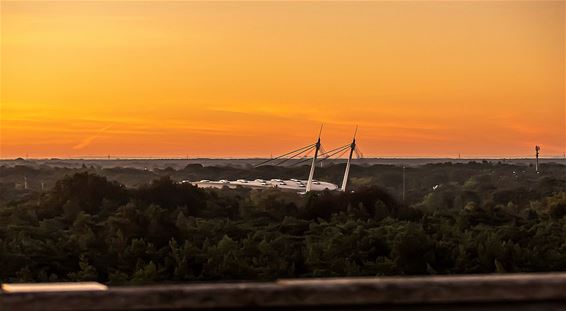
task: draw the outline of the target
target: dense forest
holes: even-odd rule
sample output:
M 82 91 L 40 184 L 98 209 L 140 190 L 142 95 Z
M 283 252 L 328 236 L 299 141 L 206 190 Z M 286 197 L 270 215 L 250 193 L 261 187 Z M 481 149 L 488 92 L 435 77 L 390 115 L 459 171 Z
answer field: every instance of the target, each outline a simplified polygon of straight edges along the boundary
M 178 180 L 228 176 L 232 178 L 304 177 L 304 168 L 262 168 L 252 169 L 190 165 L 180 170 L 164 169 L 154 172 L 131 169 L 100 169 L 86 166 L 74 169 L 46 169 L 21 166 L 0 168 L 0 282 L 91 280 L 112 284 L 232 280 L 265 280 L 300 277 L 355 276 L 552 271 L 566 271 L 566 166 L 547 164 L 539 175 L 530 166 L 485 162 L 472 162 L 464 164 L 432 164 L 406 168 L 406 199 L 401 199 L 402 172 L 400 167 L 388 165 L 354 166 L 352 170 L 351 191 L 311 193 L 304 195 L 276 190 L 224 189 L 200 189 Z M 318 179 L 338 182 L 343 172 L 343 164 L 317 169 Z M 42 191 L 37 184 L 26 189 L 9 179 L 26 175 L 31 182 L 38 180 L 52 180 Z

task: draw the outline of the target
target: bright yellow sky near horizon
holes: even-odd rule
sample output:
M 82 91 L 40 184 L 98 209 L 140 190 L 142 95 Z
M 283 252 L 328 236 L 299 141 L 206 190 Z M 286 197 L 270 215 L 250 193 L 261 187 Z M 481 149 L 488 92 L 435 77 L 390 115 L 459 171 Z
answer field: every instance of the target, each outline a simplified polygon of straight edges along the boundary
M 535 143 L 542 146 L 542 156 L 561 156 L 565 150 L 565 1 L 391 2 L 268 2 L 68 1 L 58 2 L 2 1 L 1 10 L 0 157 L 75 157 L 86 156 L 225 157 L 270 156 L 314 142 L 321 123 L 325 123 L 322 139 L 327 150 L 349 142 L 356 123 L 359 127 L 359 144 L 366 156 L 439 157 L 506 157 L 532 155 Z

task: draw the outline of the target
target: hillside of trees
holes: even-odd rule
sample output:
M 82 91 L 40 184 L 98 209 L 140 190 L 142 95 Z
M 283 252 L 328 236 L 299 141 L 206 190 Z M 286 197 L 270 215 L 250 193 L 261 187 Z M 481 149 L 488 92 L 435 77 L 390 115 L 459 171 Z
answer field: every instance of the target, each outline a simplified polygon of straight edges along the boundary
M 564 166 L 547 164 L 538 175 L 529 166 L 474 162 L 466 164 L 436 164 L 407 168 L 407 194 L 403 203 L 400 194 L 402 180 L 401 167 L 381 165 L 352 167 L 352 193 L 326 192 L 303 195 L 276 190 L 222 189 L 201 189 L 176 182 L 181 179 L 214 178 L 221 175 L 236 178 L 304 177 L 304 168 L 260 168 L 252 170 L 192 165 L 180 170 L 162 170 L 134 186 L 119 182 L 120 178 L 132 179 L 149 173 L 139 170 L 116 178 L 119 167 L 109 174 L 87 167 L 70 170 L 43 189 L 18 187 L 10 178 L 25 176 L 50 176 L 54 173 L 23 167 L 1 167 L 0 185 L 0 282 L 94 280 L 110 284 L 168 283 L 198 281 L 261 280 L 303 277 L 361 276 L 566 271 L 566 171 Z M 318 179 L 339 182 L 344 167 L 336 164 L 317 171 Z

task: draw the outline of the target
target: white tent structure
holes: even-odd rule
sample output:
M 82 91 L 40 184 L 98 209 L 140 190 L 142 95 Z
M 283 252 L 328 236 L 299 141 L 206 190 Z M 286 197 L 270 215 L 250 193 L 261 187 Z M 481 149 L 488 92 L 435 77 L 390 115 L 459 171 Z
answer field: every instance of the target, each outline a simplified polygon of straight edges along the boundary
M 309 175 L 307 180 L 289 179 L 291 180 L 275 179 L 266 180 L 260 179 L 256 179 L 251 181 L 240 179 L 235 181 L 223 180 L 216 181 L 204 180 L 197 182 L 192 182 L 195 186 L 206 188 L 222 188 L 224 187 L 235 188 L 239 186 L 253 188 L 278 188 L 284 190 L 291 190 L 303 193 L 314 191 L 335 190 L 346 191 L 350 170 L 351 163 L 354 153 L 360 158 L 356 143 L 357 126 L 353 136 L 352 142 L 346 145 L 327 151 L 323 151 L 321 141 L 322 125 L 318 137 L 315 143 L 303 147 L 273 158 L 264 161 L 256 165 L 256 167 L 268 164 L 280 165 L 294 159 L 299 161 L 291 165 L 297 165 L 311 160 Z M 327 182 L 318 181 L 314 179 L 316 166 L 320 162 L 337 155 L 339 157 L 349 150 L 349 152 L 341 188 L 337 185 Z M 306 156 L 314 151 L 312 159 Z

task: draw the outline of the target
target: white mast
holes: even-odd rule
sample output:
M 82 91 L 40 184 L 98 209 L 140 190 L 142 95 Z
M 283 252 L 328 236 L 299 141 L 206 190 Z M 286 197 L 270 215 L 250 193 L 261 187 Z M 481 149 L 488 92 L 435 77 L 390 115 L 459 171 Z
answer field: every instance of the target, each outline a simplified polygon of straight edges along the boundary
M 351 161 L 354 150 L 355 152 L 356 144 L 356 139 L 355 139 L 358 127 L 356 125 L 356 127 L 352 142 L 350 146 L 350 150 L 349 157 L 347 161 L 345 172 L 341 188 L 340 190 L 344 192 L 346 191 L 346 187 L 348 179 Z
M 317 142 L 315 145 L 315 153 L 312 162 L 308 180 L 306 188 L 306 192 L 310 192 L 311 190 L 314 174 L 318 153 L 321 146 L 320 138 L 322 129 L 322 124 L 321 126 Z

